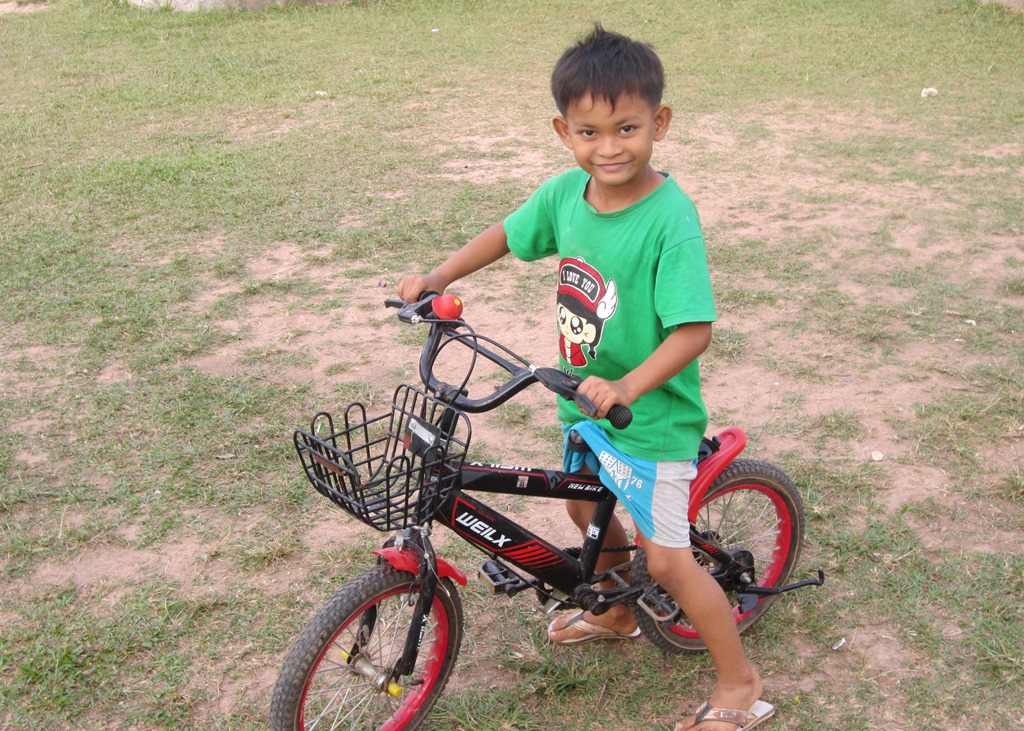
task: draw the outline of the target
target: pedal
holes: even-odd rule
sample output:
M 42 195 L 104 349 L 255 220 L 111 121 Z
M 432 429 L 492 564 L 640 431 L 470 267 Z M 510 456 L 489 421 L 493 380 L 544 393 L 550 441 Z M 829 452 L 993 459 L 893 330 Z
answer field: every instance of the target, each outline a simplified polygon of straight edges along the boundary
M 637 599 L 637 605 L 656 621 L 662 623 L 670 623 L 675 621 L 682 613 L 675 601 L 663 594 L 655 587 L 651 587 Z
M 511 596 L 530 587 L 528 583 L 516 574 L 507 566 L 498 561 L 492 559 L 484 562 L 478 569 L 477 576 L 493 593 L 499 593 Z

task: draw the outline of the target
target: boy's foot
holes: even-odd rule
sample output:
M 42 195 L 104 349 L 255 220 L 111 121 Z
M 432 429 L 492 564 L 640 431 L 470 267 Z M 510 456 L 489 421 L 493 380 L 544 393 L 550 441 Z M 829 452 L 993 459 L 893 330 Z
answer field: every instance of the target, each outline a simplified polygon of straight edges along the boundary
M 762 692 L 762 684 L 760 676 L 753 668 L 748 666 L 748 673 L 738 673 L 736 678 L 724 683 L 720 679 L 708 702 L 699 708 L 695 715 L 676 724 L 675 731 L 744 731 L 758 727 L 773 716 L 775 712 L 774 706 L 759 699 Z
M 565 611 L 548 625 L 548 636 L 551 641 L 557 644 L 568 645 L 582 644 L 596 640 L 619 639 L 632 639 L 640 636 L 640 631 L 630 615 L 618 623 L 606 625 L 598 624 L 596 618 L 582 611 Z

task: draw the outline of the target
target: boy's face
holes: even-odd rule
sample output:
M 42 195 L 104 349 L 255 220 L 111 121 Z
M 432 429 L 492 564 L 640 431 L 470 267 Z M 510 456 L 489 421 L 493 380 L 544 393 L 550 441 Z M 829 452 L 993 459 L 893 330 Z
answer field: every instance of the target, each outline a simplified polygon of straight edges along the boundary
M 598 185 L 607 188 L 626 188 L 647 183 L 654 142 L 665 138 L 671 118 L 671 109 L 665 106 L 652 108 L 648 102 L 636 95 L 628 94 L 617 97 L 614 108 L 607 99 L 588 96 L 569 104 L 564 117 L 557 117 L 552 121 L 556 131 L 563 142 L 573 153 L 577 164 L 587 172 Z

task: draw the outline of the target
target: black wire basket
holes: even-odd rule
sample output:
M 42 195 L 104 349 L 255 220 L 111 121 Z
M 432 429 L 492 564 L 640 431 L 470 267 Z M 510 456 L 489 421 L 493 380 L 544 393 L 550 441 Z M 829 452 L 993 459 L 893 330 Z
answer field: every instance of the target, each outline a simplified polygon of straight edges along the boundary
M 368 419 L 363 404 L 354 402 L 346 408 L 338 427 L 330 414 L 323 411 L 314 417 L 309 431 L 296 430 L 294 441 L 306 475 L 316 490 L 357 519 L 381 531 L 393 531 L 428 522 L 457 484 L 469 444 L 471 431 L 469 420 L 464 413 L 412 386 L 402 385 L 396 389 L 390 414 Z

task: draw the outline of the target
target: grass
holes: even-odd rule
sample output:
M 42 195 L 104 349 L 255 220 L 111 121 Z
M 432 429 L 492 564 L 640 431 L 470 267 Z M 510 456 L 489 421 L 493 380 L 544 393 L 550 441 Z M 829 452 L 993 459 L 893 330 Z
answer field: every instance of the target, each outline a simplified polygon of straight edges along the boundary
M 782 601 L 744 640 L 780 710 L 778 728 L 1001 728 L 1020 721 L 1018 688 L 1024 674 L 1021 566 L 1024 321 L 1024 203 L 1019 193 L 1024 151 L 1024 16 L 970 0 L 773 0 L 624 3 L 380 1 L 248 12 L 150 13 L 111 0 L 61 0 L 42 12 L 0 15 L 0 528 L 0 728 L 262 728 L 277 667 L 304 621 L 325 598 L 366 566 L 381 537 L 329 508 L 297 474 L 289 433 L 319 408 L 359 399 L 378 414 L 399 380 L 415 378 L 416 331 L 396 329 L 378 305 L 404 271 L 426 268 L 510 210 L 568 159 L 550 133 L 546 80 L 552 60 L 595 20 L 653 43 L 664 61 L 675 118 L 656 160 L 691 192 L 703 217 L 721 321 L 703 372 L 713 415 L 748 429 L 751 455 L 783 465 L 805 496 L 809 530 L 802 569 L 827 568 L 829 584 Z M 427 725 L 434 729 L 664 728 L 712 690 L 708 657 L 663 658 L 648 644 L 560 649 L 542 643 L 544 618 L 529 598 L 496 602 L 472 583 L 463 593 L 469 619 L 459 675 Z M 483 423 L 473 455 L 557 465 L 560 434 L 534 402 L 513 401 Z M 516 317 L 513 334 L 543 333 L 549 321 L 535 304 L 550 288 L 549 270 L 502 263 L 479 284 L 469 311 Z M 470 574 L 477 554 L 448 545 L 444 554 Z

